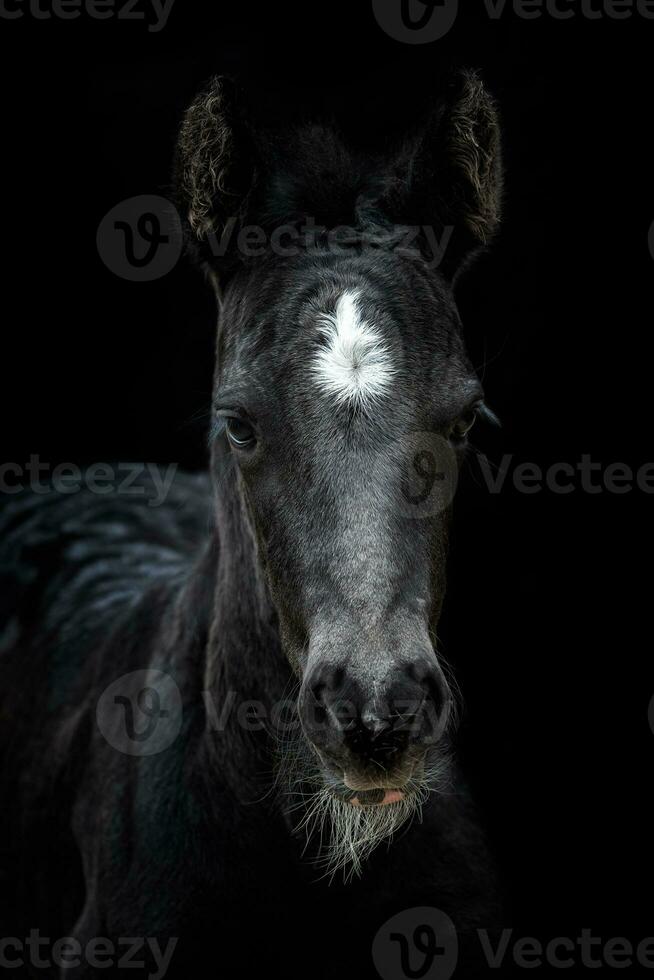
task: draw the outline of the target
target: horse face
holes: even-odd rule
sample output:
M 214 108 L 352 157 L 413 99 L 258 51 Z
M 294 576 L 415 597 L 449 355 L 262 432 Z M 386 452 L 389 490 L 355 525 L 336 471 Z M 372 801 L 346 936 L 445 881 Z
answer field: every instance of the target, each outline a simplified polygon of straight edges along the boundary
M 233 279 L 224 300 L 214 403 L 221 447 L 236 468 L 240 496 L 255 537 L 261 566 L 278 613 L 284 650 L 301 681 L 299 706 L 303 727 L 332 789 L 361 803 L 368 799 L 394 801 L 423 778 L 426 754 L 437 745 L 450 713 L 451 694 L 435 652 L 435 632 L 443 597 L 448 515 L 467 434 L 482 403 L 482 391 L 464 353 L 458 316 L 449 288 L 421 262 L 378 251 L 358 254 L 326 249 L 309 252 L 292 263 L 261 265 Z
M 328 810 L 332 827 L 332 866 L 355 862 L 411 815 L 444 756 L 441 740 L 452 699 L 435 651 L 435 631 L 443 598 L 447 519 L 467 431 L 480 410 L 482 392 L 465 356 L 451 286 L 472 255 L 490 241 L 499 223 L 502 181 L 499 127 L 494 102 L 475 73 L 463 71 L 455 76 L 399 143 L 346 145 L 333 126 L 302 117 L 279 131 L 238 86 L 217 77 L 188 109 L 178 138 L 177 183 L 191 254 L 215 284 L 221 305 L 215 390 L 218 457 L 227 454 L 238 495 L 222 507 L 230 521 L 248 522 L 278 618 L 284 650 L 300 682 L 299 706 L 307 755 L 301 777 L 321 798 L 309 811 L 320 821 Z M 281 257 L 279 230 L 299 230 L 300 247 Z M 241 234 L 255 226 L 259 257 L 242 254 Z M 410 249 L 392 247 L 398 233 L 422 231 Z M 424 239 L 447 243 L 436 270 Z M 345 226 L 348 243 L 321 237 Z

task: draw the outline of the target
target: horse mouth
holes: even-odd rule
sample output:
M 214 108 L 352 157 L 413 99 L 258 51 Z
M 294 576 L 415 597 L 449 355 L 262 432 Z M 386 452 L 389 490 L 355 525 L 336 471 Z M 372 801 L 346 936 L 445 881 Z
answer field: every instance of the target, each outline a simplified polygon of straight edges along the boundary
M 354 806 L 360 806 L 364 807 L 375 806 L 384 806 L 401 802 L 405 797 L 405 791 L 398 789 L 390 789 L 376 788 L 378 789 L 365 790 L 359 791 L 349 799 L 349 803 Z
M 379 785 L 380 780 L 367 779 L 343 770 L 321 757 L 320 777 L 327 791 L 342 803 L 361 808 L 376 808 L 409 803 L 423 792 L 420 776 L 422 771 L 422 767 L 413 765 L 387 775 L 386 785 Z
M 327 780 L 329 788 L 333 795 L 345 803 L 357 807 L 379 807 L 399 803 L 407 799 L 411 794 L 411 789 L 408 785 L 402 788 L 376 787 L 366 789 L 364 788 L 353 790 L 343 782 L 332 778 Z

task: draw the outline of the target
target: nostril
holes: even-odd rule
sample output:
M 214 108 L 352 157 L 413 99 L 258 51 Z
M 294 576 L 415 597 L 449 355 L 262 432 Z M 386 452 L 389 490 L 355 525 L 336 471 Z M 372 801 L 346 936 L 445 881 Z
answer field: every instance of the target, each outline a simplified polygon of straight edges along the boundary
M 406 669 L 408 676 L 421 687 L 426 699 L 430 700 L 432 708 L 438 716 L 446 709 L 451 698 L 449 686 L 440 667 L 430 660 L 420 659 L 408 665 Z
M 321 681 L 312 686 L 311 691 L 312 696 L 317 703 L 321 703 L 323 701 L 323 697 L 326 691 L 326 684 Z
M 345 674 L 343 668 L 337 667 L 335 668 L 325 668 L 319 671 L 310 684 L 311 693 L 314 699 L 319 702 L 324 700 L 327 695 L 336 693 L 344 686 Z

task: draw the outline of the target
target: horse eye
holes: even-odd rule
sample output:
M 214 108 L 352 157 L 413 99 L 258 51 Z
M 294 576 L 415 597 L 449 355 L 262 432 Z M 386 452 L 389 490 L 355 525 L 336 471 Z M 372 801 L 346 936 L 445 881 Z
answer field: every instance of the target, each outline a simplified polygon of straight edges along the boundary
M 471 409 L 459 418 L 454 424 L 450 430 L 450 439 L 455 442 L 460 442 L 464 440 L 477 419 L 477 409 Z
M 226 431 L 229 442 L 236 448 L 241 449 L 250 449 L 256 444 L 256 436 L 253 427 L 246 421 L 242 419 L 234 417 L 229 417 L 226 423 Z

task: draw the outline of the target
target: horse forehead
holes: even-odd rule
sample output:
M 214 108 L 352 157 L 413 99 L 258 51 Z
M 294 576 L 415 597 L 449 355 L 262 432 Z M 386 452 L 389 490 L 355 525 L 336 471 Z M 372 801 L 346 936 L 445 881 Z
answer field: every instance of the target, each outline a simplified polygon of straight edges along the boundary
M 360 290 L 352 288 L 342 291 L 331 309 L 315 316 L 316 348 L 310 357 L 309 380 L 318 396 L 337 406 L 347 406 L 366 412 L 381 400 L 388 397 L 399 370 L 398 355 L 373 316 L 366 311 Z
M 242 329 L 230 330 L 229 374 L 236 377 L 245 387 L 250 384 L 262 395 L 275 395 L 288 408 L 312 404 L 320 414 L 347 408 L 379 417 L 397 402 L 419 396 L 430 398 L 433 377 L 443 373 L 452 354 L 453 320 L 446 297 L 422 290 L 410 302 L 401 290 L 375 277 L 350 275 L 340 277 L 320 276 L 296 284 L 285 293 L 270 296 L 266 290 L 250 294 L 246 317 L 240 319 Z

